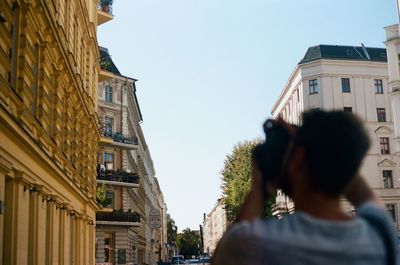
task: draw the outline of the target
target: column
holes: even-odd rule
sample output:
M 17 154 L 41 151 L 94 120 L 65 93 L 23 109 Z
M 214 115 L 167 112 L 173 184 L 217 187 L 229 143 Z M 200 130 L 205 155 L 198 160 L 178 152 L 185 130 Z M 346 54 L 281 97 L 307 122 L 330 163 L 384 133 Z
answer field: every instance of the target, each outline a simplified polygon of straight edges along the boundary
M 28 263 L 28 239 L 27 241 L 29 222 L 29 190 L 26 189 L 22 180 L 22 172 L 16 172 L 17 178 L 7 180 L 5 183 L 5 205 L 4 228 L 4 242 L 8 242 L 4 246 L 3 260 L 5 265 L 22 265 Z
M 7 161 L 6 161 L 0 157 L 0 265 L 3 265 L 3 239 L 4 229 L 5 209 L 5 200 L 6 194 L 5 196 L 6 174 L 7 174 L 11 171 L 12 165 L 12 164 Z M 7 180 L 11 182 L 11 178 Z

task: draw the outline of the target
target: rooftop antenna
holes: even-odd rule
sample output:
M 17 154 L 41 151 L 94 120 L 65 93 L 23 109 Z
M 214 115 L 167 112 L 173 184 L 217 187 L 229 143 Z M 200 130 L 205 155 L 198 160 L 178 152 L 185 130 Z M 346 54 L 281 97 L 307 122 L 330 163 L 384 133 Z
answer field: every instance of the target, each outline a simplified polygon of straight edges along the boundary
M 368 60 L 371 60 L 371 58 L 368 52 L 363 43 L 360 44 L 360 45 L 366 56 Z M 397 0 L 399 1 L 400 1 L 400 0 Z

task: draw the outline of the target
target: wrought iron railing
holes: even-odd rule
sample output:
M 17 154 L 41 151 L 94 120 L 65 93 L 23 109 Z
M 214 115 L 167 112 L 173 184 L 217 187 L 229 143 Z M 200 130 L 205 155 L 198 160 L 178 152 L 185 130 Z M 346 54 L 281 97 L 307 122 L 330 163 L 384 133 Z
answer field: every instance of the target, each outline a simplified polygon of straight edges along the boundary
M 111 0 L 100 0 L 97 6 L 98 9 L 109 14 L 113 14 L 113 5 L 112 7 L 113 1 Z
M 113 130 L 113 124 L 112 126 L 113 121 L 111 119 L 103 118 L 99 118 L 100 130 L 101 135 L 104 137 L 111 138 L 116 142 L 118 142 L 127 144 L 138 145 L 138 138 L 136 137 L 130 137 L 126 136 L 119 132 L 114 133 Z
M 97 212 L 96 215 L 96 221 L 100 221 L 119 222 L 140 222 L 140 215 L 136 212 L 129 212 L 131 211 L 126 212 L 120 211 L 114 211 L 112 212 Z
M 135 184 L 139 184 L 139 177 L 136 173 L 132 173 L 120 170 L 108 170 L 98 169 L 97 179 L 100 180 L 108 181 L 121 182 Z

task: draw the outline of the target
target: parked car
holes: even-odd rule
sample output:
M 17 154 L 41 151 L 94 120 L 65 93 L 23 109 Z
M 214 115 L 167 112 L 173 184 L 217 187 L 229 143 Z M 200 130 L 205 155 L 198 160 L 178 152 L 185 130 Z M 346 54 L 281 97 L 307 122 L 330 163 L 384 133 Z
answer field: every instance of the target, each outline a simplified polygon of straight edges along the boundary
M 180 255 L 178 256 L 174 256 L 173 255 L 171 264 L 185 264 L 185 260 L 183 256 L 184 255 Z
M 211 258 L 209 257 L 203 257 L 199 259 L 198 264 L 206 265 L 211 264 Z

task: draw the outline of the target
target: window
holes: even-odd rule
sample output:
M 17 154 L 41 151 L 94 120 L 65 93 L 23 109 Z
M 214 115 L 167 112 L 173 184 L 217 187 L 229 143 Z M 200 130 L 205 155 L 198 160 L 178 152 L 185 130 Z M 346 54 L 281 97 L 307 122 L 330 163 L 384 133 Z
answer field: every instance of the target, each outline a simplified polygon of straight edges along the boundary
M 112 208 L 113 206 L 114 196 L 114 192 L 110 191 L 108 191 L 106 192 L 107 204 L 103 206 L 105 207 Z
M 112 87 L 107 85 L 106 87 L 105 85 L 105 101 L 110 102 L 114 101 L 113 100 L 113 91 Z
M 377 116 L 378 122 L 386 122 L 386 115 L 385 108 L 377 108 Z
M 318 88 L 317 79 L 312 79 L 314 80 L 309 80 L 309 93 L 312 94 L 317 94 L 318 92 Z
M 392 219 L 395 223 L 397 221 L 396 214 L 396 205 L 394 204 L 386 204 L 385 207 L 387 211 L 392 218 Z
M 381 137 L 380 140 L 381 154 L 390 154 L 389 139 L 388 137 Z
M 383 170 L 382 172 L 384 188 L 393 188 L 393 181 L 392 170 Z
M 374 80 L 375 92 L 377 94 L 383 94 L 383 83 L 381 79 L 376 79 Z
M 350 79 L 348 78 L 342 78 L 341 80 L 342 88 L 342 92 L 345 93 L 349 93 L 351 92 L 350 87 Z
M 114 169 L 113 164 L 113 160 L 114 158 L 112 153 L 104 153 L 104 161 L 105 169 L 108 170 L 112 170 Z
M 114 121 L 112 117 L 105 117 L 104 122 L 104 136 L 107 137 L 112 137 L 113 135 L 113 123 Z
M 343 110 L 345 112 L 353 113 L 352 112 L 352 107 L 344 107 Z
M 114 262 L 114 233 L 110 232 L 106 232 L 104 236 L 104 246 L 105 262 Z
M 300 102 L 299 89 L 296 90 L 297 96 L 297 101 Z
M 113 162 L 113 154 L 111 153 L 104 153 L 104 162 Z

